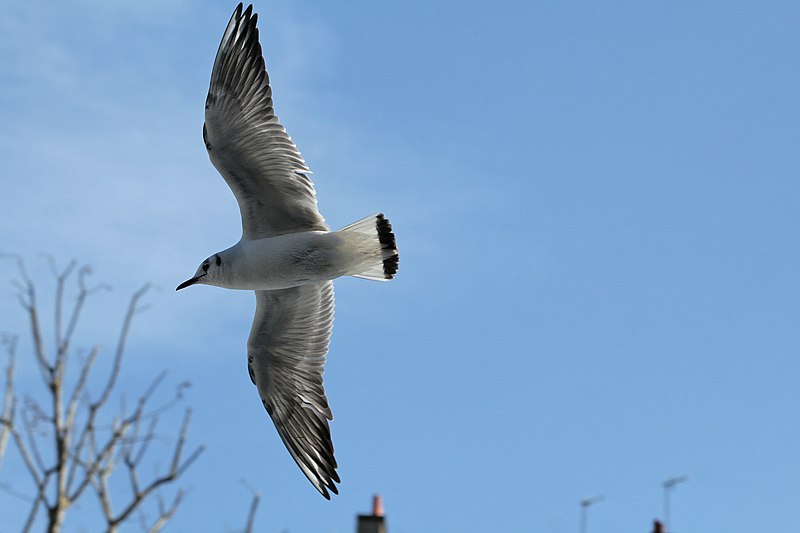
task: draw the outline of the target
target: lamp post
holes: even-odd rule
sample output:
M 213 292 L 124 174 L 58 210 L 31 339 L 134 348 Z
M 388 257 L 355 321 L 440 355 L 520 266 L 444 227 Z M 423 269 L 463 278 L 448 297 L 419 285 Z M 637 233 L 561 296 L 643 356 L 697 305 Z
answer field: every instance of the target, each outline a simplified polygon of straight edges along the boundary
M 664 525 L 666 533 L 670 533 L 670 494 L 675 486 L 688 480 L 688 476 L 681 476 L 675 477 L 666 480 L 662 483 L 664 503 Z
M 596 503 L 602 502 L 605 498 L 602 494 L 594 497 L 581 500 L 579 503 L 581 510 L 581 520 L 580 533 L 586 533 L 587 531 L 588 511 L 589 507 Z

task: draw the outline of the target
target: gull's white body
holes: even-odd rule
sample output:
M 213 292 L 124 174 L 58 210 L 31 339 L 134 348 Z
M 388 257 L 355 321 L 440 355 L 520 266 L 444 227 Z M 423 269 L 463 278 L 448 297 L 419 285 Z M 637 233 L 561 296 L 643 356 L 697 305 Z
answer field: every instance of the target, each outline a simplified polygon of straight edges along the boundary
M 398 254 L 390 222 L 381 214 L 366 217 L 340 230 L 331 233 L 317 207 L 315 191 L 302 156 L 274 114 L 271 88 L 258 41 L 257 16 L 239 4 L 226 28 L 214 63 L 206 106 L 203 136 L 209 157 L 232 190 L 239 205 L 242 223 L 242 238 L 237 244 L 206 259 L 192 278 L 178 286 L 178 290 L 196 283 L 256 291 L 256 311 L 247 345 L 248 372 L 284 444 L 305 475 L 322 495 L 330 499 L 329 491 L 337 493 L 338 477 L 328 421 L 333 419 L 323 387 L 322 375 L 332 330 L 334 306 L 333 279 L 345 275 L 377 280 L 391 280 L 397 270 Z
M 342 276 L 362 273 L 372 265 L 383 260 L 373 243 L 373 236 L 349 231 L 331 232 L 311 231 L 294 233 L 261 239 L 243 240 L 218 254 L 221 259 L 219 273 L 211 284 L 228 289 L 253 290 L 270 290 L 283 289 L 305 284 L 331 280 Z

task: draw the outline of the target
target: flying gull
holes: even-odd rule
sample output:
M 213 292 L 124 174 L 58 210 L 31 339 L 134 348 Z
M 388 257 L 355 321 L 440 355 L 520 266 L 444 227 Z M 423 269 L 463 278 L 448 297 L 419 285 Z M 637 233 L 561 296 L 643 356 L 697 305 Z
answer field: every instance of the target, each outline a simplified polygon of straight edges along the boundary
M 256 311 L 247 346 L 249 375 L 284 444 L 304 474 L 324 497 L 330 500 L 330 492 L 339 493 L 335 483 L 340 483 L 328 421 L 333 419 L 323 388 L 323 370 L 333 324 L 334 304 L 333 279 L 346 275 L 375 280 L 392 280 L 398 268 L 398 253 L 390 222 L 381 214 L 371 215 L 337 231 L 330 231 L 317 207 L 315 191 L 302 156 L 274 113 L 271 89 L 258 37 L 257 15 L 238 4 L 226 28 L 214 62 L 206 104 L 203 137 L 211 161 L 229 185 L 239 204 L 243 235 L 237 244 L 204 260 L 192 278 L 179 285 L 176 291 L 197 283 L 256 292 Z

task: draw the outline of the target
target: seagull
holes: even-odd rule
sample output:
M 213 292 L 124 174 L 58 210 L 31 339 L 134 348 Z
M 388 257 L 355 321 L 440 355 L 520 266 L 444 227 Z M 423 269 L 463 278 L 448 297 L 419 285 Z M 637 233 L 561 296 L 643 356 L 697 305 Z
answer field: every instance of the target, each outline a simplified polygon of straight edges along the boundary
M 398 270 L 398 250 L 390 221 L 381 213 L 368 216 L 337 231 L 330 231 L 319 211 L 309 168 L 274 112 L 272 94 L 259 40 L 257 17 L 251 5 L 244 9 L 238 4 L 224 32 L 213 67 L 205 109 L 203 138 L 211 161 L 231 189 L 239 205 L 243 233 L 238 243 L 203 260 L 193 277 L 177 286 L 177 291 L 195 283 L 256 292 L 256 310 L 247 346 L 248 373 L 286 448 L 309 481 L 327 499 L 339 492 L 335 483 L 340 483 L 328 421 L 333 420 L 323 386 L 323 370 L 332 330 L 334 310 L 333 278 L 348 276 L 385 281 L 392 279 Z

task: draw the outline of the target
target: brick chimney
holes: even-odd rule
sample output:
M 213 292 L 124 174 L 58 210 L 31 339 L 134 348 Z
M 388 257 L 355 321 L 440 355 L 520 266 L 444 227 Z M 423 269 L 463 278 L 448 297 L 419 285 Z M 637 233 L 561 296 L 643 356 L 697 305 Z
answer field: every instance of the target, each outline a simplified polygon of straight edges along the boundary
M 387 533 L 383 509 L 382 499 L 380 495 L 375 495 L 373 498 L 372 515 L 358 515 L 357 520 L 357 533 Z

